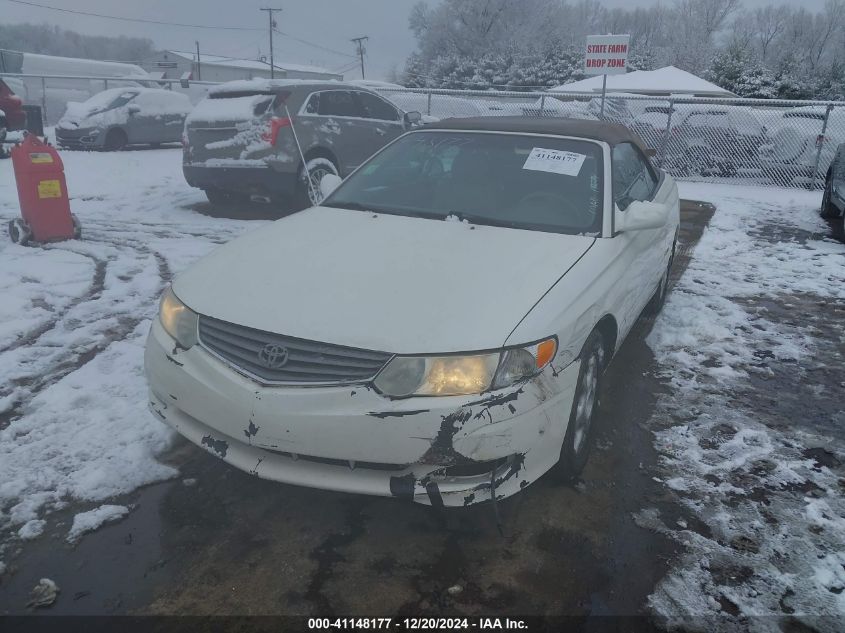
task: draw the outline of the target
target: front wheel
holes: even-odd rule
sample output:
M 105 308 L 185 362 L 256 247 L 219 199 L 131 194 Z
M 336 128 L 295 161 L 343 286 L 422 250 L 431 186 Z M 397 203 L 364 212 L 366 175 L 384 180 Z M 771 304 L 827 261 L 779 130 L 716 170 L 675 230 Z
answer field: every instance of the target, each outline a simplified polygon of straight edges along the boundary
M 603 337 L 599 331 L 593 331 L 585 343 L 579 356 L 580 364 L 578 379 L 566 433 L 563 444 L 558 469 L 561 478 L 566 481 L 572 481 L 580 475 L 587 462 L 592 442 L 595 419 L 599 403 L 599 391 L 605 364 L 605 349 Z
M 119 151 L 125 149 L 128 143 L 128 138 L 125 132 L 118 128 L 116 128 L 108 131 L 105 141 L 104 148 L 107 151 Z
M 840 214 L 832 202 L 832 182 L 829 174 L 825 181 L 823 194 L 820 211 L 821 218 L 835 218 Z
M 656 316 L 662 309 L 668 293 L 670 276 L 675 254 L 677 241 L 673 243 L 668 264 L 659 282 L 658 286 L 649 302 L 646 306 L 645 311 L 648 316 Z
M 307 161 L 302 171 L 298 180 L 297 201 L 300 206 L 306 207 L 319 205 L 323 198 L 320 187 L 320 184 L 324 176 L 331 174 L 339 176 L 338 170 L 332 161 L 326 158 L 318 157 Z

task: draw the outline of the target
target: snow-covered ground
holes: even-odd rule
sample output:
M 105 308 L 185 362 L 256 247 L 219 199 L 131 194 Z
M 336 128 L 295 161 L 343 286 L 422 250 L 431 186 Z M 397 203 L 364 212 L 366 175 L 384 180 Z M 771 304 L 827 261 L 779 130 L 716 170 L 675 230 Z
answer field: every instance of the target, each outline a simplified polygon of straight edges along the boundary
M 642 524 L 673 536 L 683 544 L 683 554 L 651 597 L 651 608 L 661 616 L 727 614 L 715 620 L 686 621 L 686 627 L 733 630 L 739 622 L 753 630 L 779 630 L 776 620 L 744 617 L 769 614 L 790 615 L 845 614 L 845 507 L 842 465 L 845 461 L 842 356 L 843 331 L 830 317 L 845 306 L 845 245 L 825 237 L 830 231 L 817 215 L 820 194 L 806 191 L 681 183 L 681 197 L 711 201 L 718 209 L 695 251 L 688 269 L 675 287 L 648 340 L 673 391 L 660 401 L 650 425 L 655 434 L 663 481 L 691 515 L 668 524 L 657 510 L 645 510 L 637 518 Z M 816 622 L 822 630 L 836 630 L 842 619 Z
M 651 609 L 662 616 L 719 614 L 707 627 L 735 628 L 739 617 L 752 614 L 845 614 L 845 504 L 843 500 L 843 451 L 842 374 L 828 371 L 841 365 L 842 326 L 825 321 L 845 299 L 845 245 L 823 238 L 827 231 L 815 213 L 821 195 L 798 190 L 682 183 L 681 196 L 713 202 L 718 209 L 681 280 L 676 285 L 648 341 L 673 392 L 660 401 L 650 424 L 660 456 L 661 480 L 684 511 L 680 519 L 653 508 L 640 512 L 637 521 L 678 539 L 682 553 L 650 599 Z M 176 469 L 155 459 L 172 441 L 171 433 L 147 412 L 142 363 L 144 339 L 160 293 L 170 278 L 210 249 L 263 222 L 215 219 L 202 214 L 206 199 L 182 180 L 179 150 L 152 150 L 114 154 L 63 152 L 73 209 L 83 222 L 83 239 L 34 248 L 17 247 L 0 234 L 0 477 L 0 571 L 5 548 L 50 529 L 52 512 L 71 504 L 76 517 L 60 528 L 71 543 L 108 521 L 119 520 L 133 509 L 117 496 L 153 482 L 176 476 Z M 0 220 L 18 215 L 17 194 L 9 160 L 0 162 Z M 760 403 L 780 391 L 791 398 L 792 409 Z M 749 627 L 775 626 L 773 620 L 753 620 Z M 790 310 L 802 318 L 784 318 Z
M 188 187 L 182 176 L 180 150 L 152 150 L 114 154 L 63 152 L 72 208 L 83 224 L 83 239 L 34 248 L 12 245 L 5 231 L 6 221 L 18 215 L 17 193 L 10 160 L 0 161 L 0 218 L 4 222 L 0 243 L 0 405 L 0 542 L 37 537 L 44 528 L 44 518 L 69 502 L 85 502 L 85 509 L 98 507 L 102 500 L 175 475 L 177 471 L 154 458 L 171 442 L 171 433 L 148 413 L 142 363 L 144 340 L 161 291 L 172 274 L 213 248 L 261 222 L 214 219 L 197 212 L 206 203 L 202 192 Z M 108 509 L 75 522 L 68 537 L 72 541 L 94 524 L 114 517 Z

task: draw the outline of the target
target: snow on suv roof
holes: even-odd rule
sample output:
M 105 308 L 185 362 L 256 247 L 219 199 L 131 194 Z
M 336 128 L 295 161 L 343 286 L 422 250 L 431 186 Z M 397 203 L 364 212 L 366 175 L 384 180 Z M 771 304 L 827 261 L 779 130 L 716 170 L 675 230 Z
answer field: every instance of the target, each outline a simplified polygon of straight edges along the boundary
M 601 141 L 614 145 L 625 142 L 632 142 L 644 150 L 644 143 L 638 136 L 622 125 L 607 122 L 559 117 L 530 117 L 511 116 L 507 117 L 490 117 L 450 118 L 426 125 L 424 129 L 435 129 L 465 131 L 488 131 L 567 136 Z
M 208 95 L 248 92 L 275 92 L 300 86 L 306 86 L 310 87 L 323 86 L 327 88 L 336 89 L 342 88 L 360 90 L 369 90 L 363 86 L 340 82 L 336 80 L 316 79 L 268 79 L 259 78 L 255 79 L 231 81 L 208 90 Z

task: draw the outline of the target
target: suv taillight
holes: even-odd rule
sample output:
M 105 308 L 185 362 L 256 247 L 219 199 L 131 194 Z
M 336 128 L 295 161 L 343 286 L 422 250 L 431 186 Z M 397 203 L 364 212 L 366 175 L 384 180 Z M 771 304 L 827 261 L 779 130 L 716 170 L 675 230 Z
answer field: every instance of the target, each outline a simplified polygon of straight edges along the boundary
M 283 128 L 293 125 L 291 119 L 287 117 L 272 117 L 269 122 L 269 129 L 262 134 L 262 138 L 267 141 L 272 145 L 275 145 L 279 132 Z

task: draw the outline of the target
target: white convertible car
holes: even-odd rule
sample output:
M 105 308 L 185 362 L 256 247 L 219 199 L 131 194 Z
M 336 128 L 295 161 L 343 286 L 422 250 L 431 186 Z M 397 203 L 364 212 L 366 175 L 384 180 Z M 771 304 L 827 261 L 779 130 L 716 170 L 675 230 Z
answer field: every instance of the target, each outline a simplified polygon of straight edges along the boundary
M 216 250 L 180 275 L 165 293 L 147 344 L 145 361 L 152 412 L 191 441 L 234 466 L 262 478 L 316 488 L 402 498 L 435 505 L 463 506 L 513 495 L 554 467 L 562 477 L 575 477 L 586 464 L 602 374 L 644 308 L 661 308 L 680 223 L 676 182 L 650 164 L 639 139 L 623 127 L 599 122 L 558 119 L 494 117 L 446 120 L 403 135 L 369 159 L 342 183 L 334 176 L 322 180 L 323 203 L 253 231 Z

